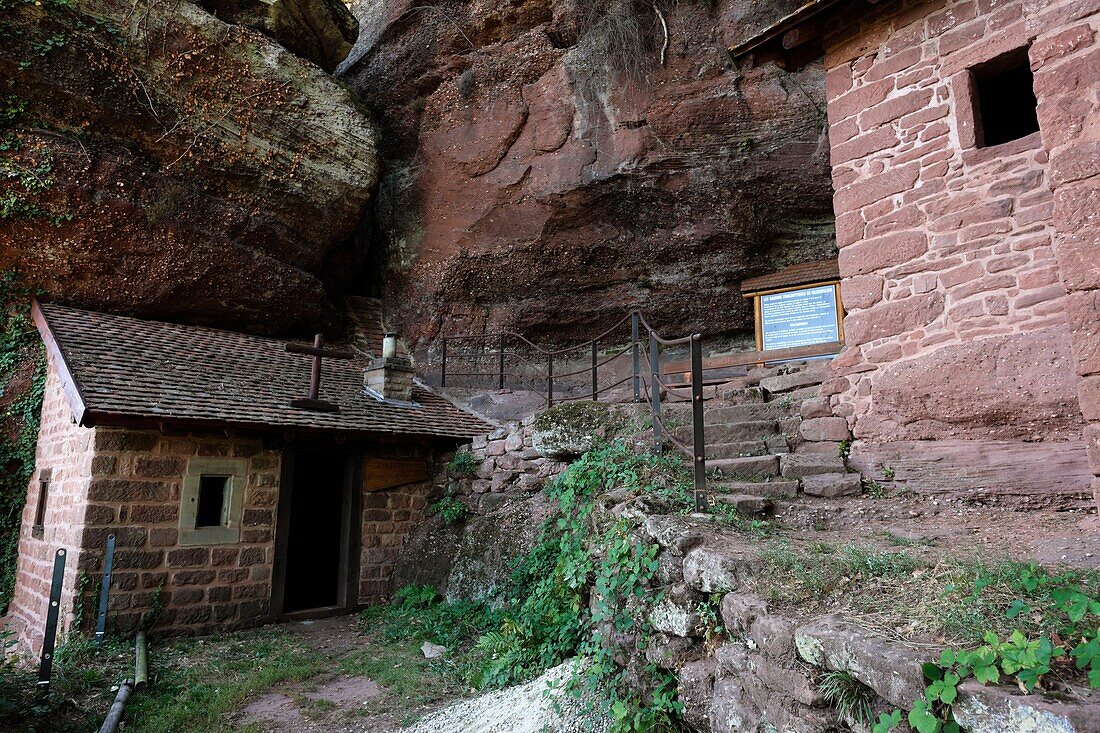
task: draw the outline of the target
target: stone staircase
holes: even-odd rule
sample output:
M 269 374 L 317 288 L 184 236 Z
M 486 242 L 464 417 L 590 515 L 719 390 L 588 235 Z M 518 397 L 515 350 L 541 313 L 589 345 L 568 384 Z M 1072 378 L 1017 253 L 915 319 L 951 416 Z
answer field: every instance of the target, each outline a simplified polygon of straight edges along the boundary
M 769 368 L 758 368 L 716 389 L 706 404 L 704 416 L 709 493 L 713 499 L 730 503 L 748 515 L 769 515 L 775 513 L 777 500 L 793 501 L 802 495 L 827 498 L 857 495 L 862 491 L 859 473 L 850 473 L 840 453 L 840 441 L 847 431 L 839 418 L 840 425 L 819 425 L 821 418 L 802 419 L 815 413 L 819 383 L 828 377 L 828 362 L 800 362 Z M 671 430 L 675 438 L 690 445 L 692 438 L 692 426 L 685 425 Z

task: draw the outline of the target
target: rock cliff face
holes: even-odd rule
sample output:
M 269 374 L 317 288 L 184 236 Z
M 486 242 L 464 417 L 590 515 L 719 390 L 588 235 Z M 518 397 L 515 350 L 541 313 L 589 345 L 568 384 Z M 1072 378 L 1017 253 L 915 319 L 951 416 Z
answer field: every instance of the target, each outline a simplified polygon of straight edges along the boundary
M 12 2 L 0 4 L 0 71 L 4 108 L 0 123 L 4 144 L 3 217 L 0 221 L 0 262 L 52 296 L 81 306 L 258 331 L 288 333 L 337 320 L 329 295 L 341 291 L 357 270 L 366 247 L 356 236 L 378 180 L 375 129 L 350 93 L 321 70 L 253 30 L 224 23 L 194 4 L 175 1 L 157 3 L 83 0 L 72 5 L 46 0 L 39 4 Z
M 774 1 L 642 2 L 635 0 L 493 0 L 363 0 L 355 9 L 361 28 L 360 41 L 337 73 L 372 104 L 382 129 L 385 170 L 375 216 L 379 273 L 385 283 L 391 324 L 420 346 L 444 333 L 504 327 L 567 341 L 618 318 L 630 306 L 639 305 L 670 330 L 704 327 L 711 333 L 749 327 L 752 315 L 737 290 L 740 279 L 802 260 L 826 256 L 834 250 L 821 70 L 815 66 L 791 75 L 772 66 L 742 71 L 732 67 L 724 48 L 741 25 L 773 9 Z

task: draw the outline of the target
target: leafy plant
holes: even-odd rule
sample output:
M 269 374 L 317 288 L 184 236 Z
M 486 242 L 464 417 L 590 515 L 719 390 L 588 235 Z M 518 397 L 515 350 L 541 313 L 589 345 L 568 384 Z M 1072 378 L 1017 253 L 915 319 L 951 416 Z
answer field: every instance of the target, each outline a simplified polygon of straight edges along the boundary
M 850 455 L 852 445 L 852 441 L 849 437 L 839 442 L 838 449 L 838 455 L 843 459 L 847 460 Z
M 900 710 L 895 710 L 889 713 L 881 713 L 877 721 L 872 724 L 871 729 L 872 733 L 888 733 L 896 729 L 900 726 L 902 713 Z
M 441 518 L 446 525 L 454 524 L 464 519 L 469 513 L 469 507 L 456 496 L 450 493 L 433 503 L 430 507 L 430 511 Z
M 459 452 L 454 455 L 448 464 L 448 470 L 451 475 L 458 477 L 470 477 L 474 475 L 479 467 L 481 462 L 468 452 Z
M 872 720 L 872 710 L 871 705 L 875 693 L 845 670 L 832 670 L 824 673 L 818 681 L 818 688 L 824 700 L 845 718 L 857 722 L 861 725 L 866 725 Z
M 46 375 L 44 351 L 29 315 L 30 291 L 19 284 L 14 272 L 2 272 L 0 276 L 0 392 L 8 401 L 0 411 L 0 422 L 6 429 L 0 431 L 0 466 L 6 469 L 0 473 L 0 613 L 6 609 L 13 589 L 19 528 L 28 484 L 35 466 L 35 454 Z M 13 381 L 18 373 L 29 377 L 29 381 Z
M 474 650 L 480 657 L 470 681 L 478 687 L 498 687 L 528 679 L 577 654 L 589 661 L 567 687 L 593 707 L 611 712 L 613 731 L 665 730 L 677 727 L 682 708 L 676 697 L 676 679 L 651 663 L 635 671 L 645 683 L 640 686 L 628 684 L 626 671 L 622 666 L 623 644 L 633 644 L 638 659 L 653 634 L 645 607 L 658 599 L 647 597 L 646 589 L 657 570 L 658 546 L 636 535 L 627 521 L 598 521 L 596 511 L 599 496 L 613 487 L 617 493 L 644 493 L 677 509 L 690 506 L 690 481 L 681 464 L 666 457 L 634 453 L 623 441 L 590 450 L 546 487 L 557 514 L 545 524 L 536 546 L 516 564 L 499 627 L 481 637 Z

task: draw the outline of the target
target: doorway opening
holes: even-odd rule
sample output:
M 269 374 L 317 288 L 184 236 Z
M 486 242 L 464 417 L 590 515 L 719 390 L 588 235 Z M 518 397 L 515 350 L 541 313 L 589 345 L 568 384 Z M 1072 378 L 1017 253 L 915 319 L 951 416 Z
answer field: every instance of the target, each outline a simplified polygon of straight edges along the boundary
M 291 613 L 342 607 L 346 604 L 347 575 L 350 539 L 349 518 L 352 507 L 347 456 L 329 453 L 300 452 L 294 455 L 289 501 L 284 504 L 288 518 L 286 525 L 285 568 L 282 613 Z

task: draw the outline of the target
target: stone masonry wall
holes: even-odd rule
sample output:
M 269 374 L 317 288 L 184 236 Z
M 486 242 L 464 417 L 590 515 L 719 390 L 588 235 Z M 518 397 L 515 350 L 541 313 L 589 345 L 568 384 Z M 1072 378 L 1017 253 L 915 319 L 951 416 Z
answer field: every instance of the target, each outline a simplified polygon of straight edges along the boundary
M 93 623 L 108 534 L 117 536 L 108 622 L 117 629 L 133 629 L 149 611 L 157 610 L 156 627 L 164 629 L 246 624 L 267 615 L 272 571 L 274 523 L 280 462 L 278 451 L 264 450 L 259 440 L 234 437 L 218 438 L 110 428 L 84 428 L 76 426 L 55 370 L 51 368 L 47 379 L 36 468 L 22 522 L 18 575 L 11 613 L 24 644 L 37 654 L 41 647 L 54 551 L 62 547 L 68 550 L 60 630 L 67 633 L 78 616 L 86 627 Z M 242 514 L 240 542 L 232 545 L 180 546 L 178 540 L 181 490 L 188 459 L 197 456 L 248 457 L 247 485 Z M 42 538 L 34 536 L 32 527 L 37 499 L 37 479 L 46 470 L 52 475 Z M 77 599 L 81 576 L 87 576 L 81 597 Z
M 9 617 L 23 645 L 36 655 L 41 651 L 55 552 L 64 548 L 67 553 L 59 627 L 59 638 L 66 633 L 74 621 L 73 607 L 81 562 L 82 525 L 86 511 L 86 498 L 91 468 L 94 461 L 93 432 L 75 425 L 59 379 L 51 364 L 46 381 L 36 457 L 36 468 L 31 481 L 21 523 L 17 576 Z M 37 507 L 39 480 L 49 476 L 49 497 L 40 538 L 32 529 Z
M 448 491 L 464 497 L 480 511 L 486 513 L 497 506 L 501 495 L 513 493 L 527 494 L 540 490 L 547 481 L 565 470 L 567 463 L 543 457 L 533 446 L 533 416 L 520 423 L 513 423 L 503 426 L 484 436 L 474 438 L 469 450 L 477 466 L 475 475 L 468 477 L 440 476 Z
M 1076 373 L 1080 376 L 1078 397 L 1085 419 L 1089 422 L 1085 435 L 1093 477 L 1092 486 L 1095 502 L 1100 508 L 1100 212 L 1100 39 L 1100 3 L 1065 0 L 1051 4 L 1028 20 L 1028 29 L 1040 36 L 1030 50 L 1044 148 L 1049 156 L 1049 184 L 1053 194 L 1054 250 L 1058 259 L 1062 285 L 1069 293 L 1067 305 Z
M 410 534 L 423 520 L 426 514 L 432 489 L 431 481 L 423 481 L 383 491 L 364 491 L 362 498 L 362 524 L 359 591 L 358 602 L 363 605 L 380 603 L 392 594 L 391 578 Z
M 1059 226 L 1052 190 L 1066 174 L 1049 166 L 1048 128 L 1063 123 L 1057 115 L 1071 102 L 1047 102 L 1042 70 L 1036 77 L 1042 132 L 995 147 L 976 147 L 970 67 L 1031 42 L 1032 65 L 1068 46 L 1085 55 L 1083 40 L 1095 38 L 1087 22 L 1072 40 L 1063 34 L 1076 19 L 1096 12 L 1095 3 L 1036 0 L 908 0 L 856 17 L 827 37 L 826 79 L 847 347 L 834 363 L 834 378 L 822 386 L 835 414 L 846 417 L 857 439 L 870 444 L 894 441 L 973 440 L 972 451 L 1012 464 L 1012 453 L 1022 441 L 1065 441 L 1070 447 L 1056 446 L 1062 471 L 1087 472 L 1071 336 L 1071 303 L 1055 252 Z M 1095 99 L 1099 76 L 1077 78 L 1076 94 Z M 1032 443 L 1027 462 L 1041 465 L 1045 447 Z M 1095 325 L 1096 302 L 1083 295 L 1079 300 Z
M 117 535 L 109 618 L 111 626 L 128 631 L 139 624 L 145 614 L 156 610 L 155 628 L 198 630 L 212 626 L 231 627 L 255 622 L 269 614 L 275 519 L 279 488 L 280 451 L 265 448 L 259 439 L 235 436 L 217 437 L 98 427 L 94 431 L 94 459 L 87 498 L 81 569 L 92 574 L 101 573 L 107 534 Z M 178 541 L 182 483 L 190 457 L 247 457 L 247 483 L 240 524 L 240 542 L 232 544 L 181 546 Z M 98 598 L 98 583 L 91 598 Z

